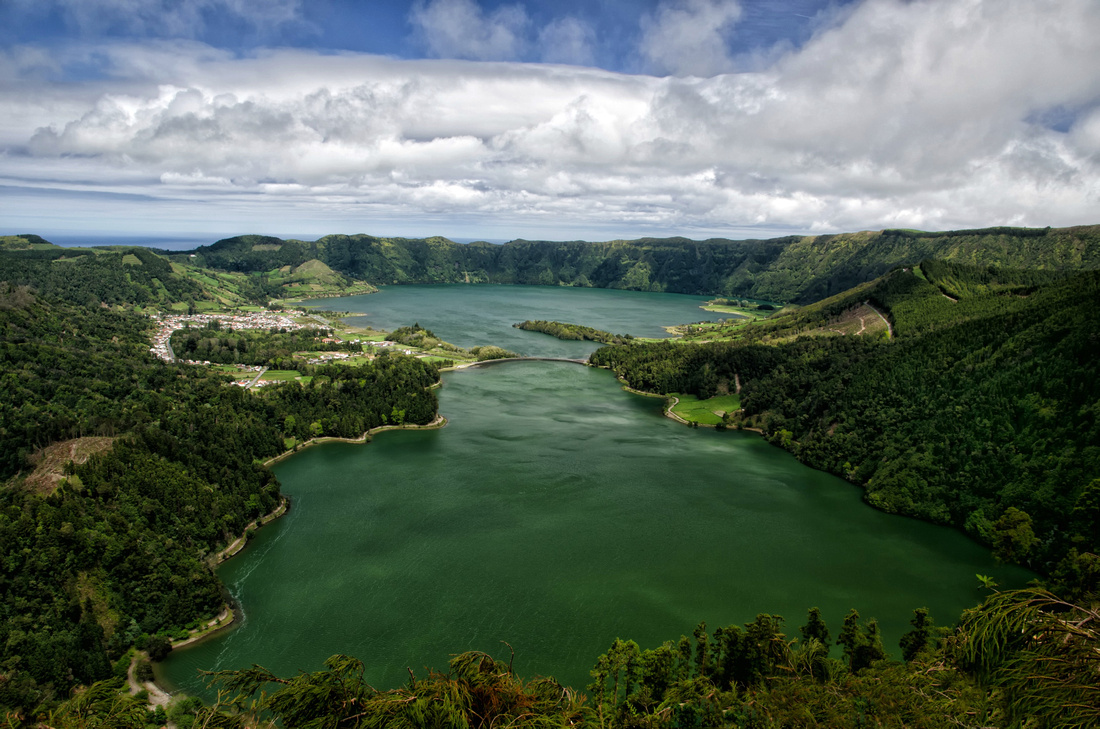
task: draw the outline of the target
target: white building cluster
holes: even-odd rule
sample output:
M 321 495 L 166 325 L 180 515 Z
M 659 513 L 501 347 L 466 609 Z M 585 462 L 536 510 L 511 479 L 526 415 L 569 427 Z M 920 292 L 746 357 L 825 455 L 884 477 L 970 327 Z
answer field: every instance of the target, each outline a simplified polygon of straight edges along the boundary
M 151 353 L 165 361 L 172 362 L 173 358 L 169 345 L 169 341 L 173 332 L 191 326 L 204 326 L 214 321 L 220 322 L 223 327 L 235 329 L 277 329 L 296 330 L 315 325 L 307 325 L 296 322 L 286 313 L 258 312 L 246 314 L 212 314 L 151 316 L 157 323 L 157 329 L 153 337 L 153 345 L 150 349 Z M 190 364 L 211 364 L 208 362 L 193 362 L 183 360 Z
M 316 365 L 329 363 L 333 361 L 347 359 L 353 356 L 351 352 L 325 351 L 323 352 L 316 352 L 314 357 L 307 360 L 308 364 Z

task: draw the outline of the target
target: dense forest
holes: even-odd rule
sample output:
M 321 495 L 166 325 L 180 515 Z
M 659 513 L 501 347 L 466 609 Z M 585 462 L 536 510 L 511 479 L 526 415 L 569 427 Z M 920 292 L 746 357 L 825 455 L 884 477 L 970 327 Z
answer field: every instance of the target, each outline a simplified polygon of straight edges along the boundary
M 196 282 L 174 274 L 168 260 L 153 251 L 142 248 L 132 248 L 125 251 L 107 251 L 88 249 L 67 249 L 40 243 L 39 247 L 28 249 L 0 249 L 0 279 L 16 286 L 33 286 L 39 295 L 79 305 L 144 305 L 205 298 L 202 289 Z
M 297 351 L 334 351 L 361 352 L 361 346 L 352 343 L 323 340 L 332 338 L 332 329 L 311 328 L 292 331 L 271 331 L 247 329 L 232 330 L 216 320 L 201 327 L 190 327 L 175 331 L 171 337 L 172 350 L 179 357 L 187 360 L 206 361 L 225 364 L 270 365 L 280 366 L 286 360 L 292 359 Z
M 256 393 L 228 385 L 228 379 L 204 368 L 164 363 L 148 354 L 149 319 L 138 315 L 48 299 L 0 282 L 0 478 L 16 480 L 0 492 L 0 709 L 22 715 L 67 695 L 71 686 L 103 679 L 126 667 L 113 665 L 132 646 L 144 647 L 153 635 L 168 634 L 215 614 L 223 603 L 219 585 L 205 558 L 242 532 L 251 519 L 274 509 L 280 497 L 278 484 L 262 461 L 282 453 L 288 444 L 320 436 L 360 437 L 367 429 L 386 424 L 429 423 L 436 415 L 436 368 L 412 357 L 382 356 L 367 366 L 301 366 L 311 381 L 268 387 Z M 58 480 L 19 479 L 33 470 L 32 456 L 54 441 L 81 443 L 93 440 L 101 445 L 84 463 L 70 463 Z
M 1060 276 L 927 262 L 917 268 L 900 269 L 859 290 L 795 314 L 742 327 L 740 340 L 686 346 L 672 342 L 602 348 L 591 357 L 594 364 L 610 367 L 633 388 L 659 393 L 684 392 L 706 397 L 729 390 L 740 379 L 742 412 L 728 419 L 731 426 L 760 428 L 772 442 L 794 452 L 802 461 L 864 486 L 867 501 L 878 508 L 958 527 L 990 546 L 1005 560 L 1025 563 L 1048 573 L 1073 594 L 1095 594 L 1100 584 L 1100 410 L 1100 272 Z M 890 314 L 894 337 L 822 336 L 821 323 L 865 299 Z M 792 338 L 791 331 L 818 334 Z
M 173 257 L 178 260 L 194 260 L 211 268 L 253 273 L 319 259 L 337 272 L 377 284 L 422 283 L 487 283 L 576 286 L 726 296 L 784 302 L 809 303 L 832 296 L 888 272 L 891 268 L 929 258 L 961 263 L 1032 269 L 1073 270 L 1100 268 L 1100 225 L 1060 229 L 996 228 L 933 233 L 899 230 L 741 241 L 722 239 L 696 241 L 680 238 L 601 242 L 553 242 L 516 240 L 500 246 L 486 243 L 458 244 L 441 237 L 422 239 L 382 238 L 366 235 L 331 235 L 311 242 L 250 235 L 230 238 Z

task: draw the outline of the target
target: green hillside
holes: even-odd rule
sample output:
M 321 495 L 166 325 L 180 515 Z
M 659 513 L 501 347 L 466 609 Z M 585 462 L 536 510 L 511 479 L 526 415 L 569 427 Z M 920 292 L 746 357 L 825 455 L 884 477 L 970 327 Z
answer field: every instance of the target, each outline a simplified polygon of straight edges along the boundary
M 73 302 L 131 303 L 196 309 L 371 292 L 373 284 L 432 283 L 487 283 L 576 286 L 724 296 L 806 304 L 847 291 L 900 265 L 912 265 L 926 258 L 961 264 L 1050 271 L 1100 268 L 1100 225 L 1060 229 L 997 228 L 937 233 L 895 230 L 759 240 L 708 239 L 702 242 L 679 238 L 600 242 L 553 242 L 517 240 L 500 246 L 483 243 L 461 245 L 441 237 L 418 239 L 376 237 L 367 235 L 329 235 L 312 242 L 251 235 L 229 238 L 184 253 L 168 253 L 136 248 L 63 249 L 33 234 L 0 238 L 0 278 L 28 285 Z M 79 267 L 68 272 L 47 264 L 64 262 Z
M 216 271 L 202 268 L 189 256 L 174 256 L 172 261 L 164 252 L 138 247 L 62 248 L 36 236 L 24 235 L 0 238 L 0 279 L 19 286 L 29 286 L 42 295 L 81 305 L 134 306 L 193 311 L 267 303 L 273 299 L 298 299 L 373 292 L 374 287 L 334 271 L 319 260 L 308 260 L 298 264 L 251 273 Z
M 877 277 L 899 265 L 914 264 L 927 257 L 970 265 L 1057 270 L 1100 269 L 1100 225 L 1060 229 L 996 228 L 938 233 L 891 230 L 833 235 L 738 241 L 719 239 L 696 241 L 680 238 L 601 242 L 545 242 L 518 240 L 499 246 L 482 243 L 463 245 L 438 237 L 423 239 L 383 238 L 366 235 L 330 235 L 313 242 L 243 235 L 173 256 L 177 260 L 186 255 L 201 266 L 228 271 L 256 273 L 318 260 L 339 273 L 376 284 L 415 283 L 489 283 L 578 286 L 743 297 L 772 301 L 808 303 L 842 292 Z
M 53 244 L 37 235 L 29 234 L 22 235 L 0 236 L 0 251 L 41 250 L 47 250 L 57 248 Z

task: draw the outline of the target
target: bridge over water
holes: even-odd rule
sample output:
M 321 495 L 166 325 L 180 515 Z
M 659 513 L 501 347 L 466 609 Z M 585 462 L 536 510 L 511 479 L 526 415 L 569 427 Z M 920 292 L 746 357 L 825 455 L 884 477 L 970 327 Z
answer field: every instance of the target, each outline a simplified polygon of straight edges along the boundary
M 512 357 L 510 358 L 505 358 L 481 361 L 467 365 L 465 367 L 478 367 L 508 362 L 527 361 L 542 361 L 565 362 L 588 365 L 588 358 L 579 359 L 555 357 Z

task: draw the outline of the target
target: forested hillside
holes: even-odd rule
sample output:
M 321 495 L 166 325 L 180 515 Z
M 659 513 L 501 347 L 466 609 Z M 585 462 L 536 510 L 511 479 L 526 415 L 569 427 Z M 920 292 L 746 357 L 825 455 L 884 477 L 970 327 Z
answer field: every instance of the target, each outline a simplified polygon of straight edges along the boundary
M 1072 270 L 1100 268 L 1100 225 L 1063 229 L 996 228 L 938 233 L 896 230 L 818 236 L 736 241 L 722 239 L 696 241 L 680 238 L 601 242 L 537 242 L 518 240 L 500 246 L 481 243 L 461 245 L 439 237 L 424 239 L 383 238 L 366 235 L 331 235 L 312 242 L 257 236 L 232 237 L 175 257 L 193 256 L 197 262 L 210 268 L 252 273 L 317 259 L 341 273 L 377 284 L 422 283 L 489 283 L 575 286 L 745 297 L 773 301 L 809 303 L 847 290 L 899 266 L 930 258 L 962 263 L 1033 269 Z
M 1081 593 L 1096 592 L 1100 571 L 1100 355 L 1100 272 L 1087 272 L 1044 283 L 1048 275 L 928 262 L 919 268 L 895 271 L 874 284 L 799 314 L 745 327 L 742 341 L 692 345 L 671 342 L 603 348 L 593 355 L 592 362 L 613 368 L 631 387 L 659 393 L 684 392 L 706 397 L 729 389 L 740 378 L 742 411 L 729 424 L 761 428 L 768 437 L 814 467 L 838 474 L 866 488 L 866 501 L 882 509 L 956 526 L 995 548 L 1002 557 L 1049 571 Z M 846 336 L 789 337 L 790 333 L 815 328 L 823 317 L 866 299 L 890 314 L 893 339 Z
M 65 249 L 43 242 L 31 248 L 21 249 L 10 245 L 0 249 L 0 279 L 14 285 L 33 286 L 40 295 L 81 305 L 152 304 L 205 298 L 202 287 L 196 282 L 175 274 L 168 260 L 148 249 L 134 248 L 123 251 L 99 251 L 91 249 Z
M 110 677 L 113 663 L 132 645 L 145 645 L 148 635 L 170 633 L 216 613 L 222 602 L 219 585 L 205 558 L 239 535 L 252 519 L 273 509 L 280 498 L 278 483 L 261 461 L 284 452 L 288 438 L 300 442 L 319 435 L 358 437 L 369 428 L 393 422 L 428 423 L 436 416 L 436 398 L 429 388 L 439 377 L 434 367 L 412 357 L 381 357 L 369 366 L 300 367 L 311 379 L 306 387 L 294 382 L 253 392 L 230 386 L 227 378 L 205 368 L 167 364 L 148 354 L 149 319 L 96 306 L 76 306 L 0 281 L 0 479 L 10 480 L 0 491 L 0 711 L 16 711 L 25 716 L 36 707 L 64 697 L 73 685 Z M 63 441 L 78 449 L 95 435 L 95 455 L 67 467 L 61 480 L 22 480 L 33 469 L 32 457 L 52 442 Z
M 277 265 L 245 274 L 213 271 L 196 266 L 190 256 L 180 256 L 170 262 L 163 251 L 139 247 L 62 248 L 34 235 L 0 236 L 0 279 L 13 285 L 30 286 L 41 295 L 79 305 L 136 306 L 195 311 L 254 304 L 266 304 L 273 299 L 333 296 L 374 292 L 375 287 L 334 272 L 322 262 L 310 259 L 293 266 Z

